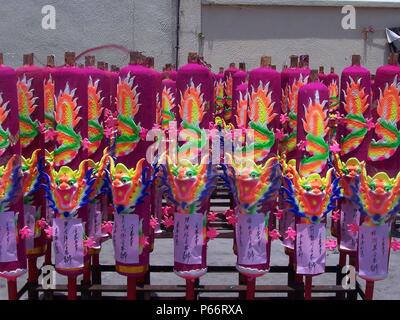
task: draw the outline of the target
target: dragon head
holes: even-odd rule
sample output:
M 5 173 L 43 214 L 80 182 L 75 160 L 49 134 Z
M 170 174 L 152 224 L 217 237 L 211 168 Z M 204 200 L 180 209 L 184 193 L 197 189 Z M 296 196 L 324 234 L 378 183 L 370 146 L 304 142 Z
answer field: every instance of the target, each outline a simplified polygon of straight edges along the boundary
M 119 213 L 126 211 L 133 208 L 140 203 L 140 202 L 145 195 L 145 192 L 149 182 L 145 180 L 145 174 L 146 172 L 143 166 L 145 159 L 143 158 L 139 160 L 135 168 L 129 169 L 123 164 L 119 163 L 115 165 L 114 161 L 110 156 L 110 167 L 111 187 L 114 205 Z
M 94 180 L 91 177 L 92 170 L 87 165 L 88 161 L 86 160 L 81 162 L 78 170 L 74 170 L 67 166 L 63 166 L 57 171 L 53 166 L 50 171 L 48 187 L 46 185 L 46 190 L 51 200 L 54 211 L 65 216 L 67 216 L 75 214 L 77 210 L 88 202 Z
M 361 174 L 362 170 L 362 166 L 364 165 L 364 161 L 360 161 L 356 158 L 349 158 L 346 162 L 342 162 L 339 157 L 339 156 L 336 152 L 334 155 L 334 162 L 335 168 L 340 177 L 340 181 L 339 183 L 342 188 L 344 196 L 348 198 L 352 196 L 352 190 L 351 186 L 355 183 L 355 179 Z
M 38 188 L 39 184 L 40 174 L 38 165 L 39 163 L 39 157 L 40 149 L 36 149 L 32 154 L 31 158 L 26 158 L 21 155 L 21 160 L 22 164 L 21 167 L 23 175 L 22 182 L 22 188 L 24 197 L 28 196 Z
M 237 200 L 240 206 L 249 210 L 255 209 L 258 204 L 262 204 L 262 202 L 273 199 L 280 186 L 280 169 L 278 157 L 271 157 L 263 164 L 258 165 L 253 160 L 246 157 L 235 157 L 233 161 L 231 157 L 230 161 L 234 175 L 234 183 L 237 194 Z
M 9 202 L 11 202 L 16 194 L 19 190 L 19 178 L 20 180 L 19 171 L 19 166 L 16 155 L 13 155 L 8 161 L 6 165 L 0 167 L 0 202 L 1 206 L 0 208 L 4 209 L 4 206 L 8 206 Z
M 88 161 L 89 165 L 89 167 L 94 171 L 92 171 L 94 179 L 93 190 L 90 196 L 92 200 L 94 199 L 104 191 L 103 187 L 104 188 L 106 184 L 106 172 L 107 166 L 109 162 L 110 157 L 108 151 L 108 147 L 103 150 L 103 155 L 99 162 L 95 162 L 91 160 Z

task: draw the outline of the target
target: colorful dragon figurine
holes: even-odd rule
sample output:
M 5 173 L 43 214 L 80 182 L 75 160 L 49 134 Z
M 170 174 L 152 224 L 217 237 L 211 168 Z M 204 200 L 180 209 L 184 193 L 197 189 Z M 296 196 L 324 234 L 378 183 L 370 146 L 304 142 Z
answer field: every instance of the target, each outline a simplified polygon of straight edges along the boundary
M 142 203 L 145 196 L 148 195 L 147 190 L 153 179 L 148 177 L 148 166 L 144 167 L 144 163 L 145 159 L 143 158 L 139 160 L 135 168 L 129 169 L 122 163 L 115 164 L 114 158 L 109 157 L 110 166 L 110 170 L 109 174 L 113 201 L 117 213 L 122 214 L 129 214 L 141 203 Z
M 55 94 L 55 84 L 50 74 L 49 78 L 44 81 L 44 105 L 45 127 L 47 130 L 50 129 L 54 129 L 55 127 L 55 118 L 54 114 L 55 110 L 55 102 L 54 98 Z M 48 143 L 50 138 L 46 134 L 45 138 L 45 142 Z
M 230 166 L 223 165 L 224 174 L 223 178 L 227 183 L 230 189 L 233 194 L 239 209 L 242 214 L 255 214 L 267 201 L 275 201 L 278 195 L 281 183 L 281 168 L 277 157 L 271 157 L 263 164 L 258 165 L 251 159 L 243 157 L 232 157 L 228 155 Z
M 87 159 L 81 162 L 78 170 L 73 170 L 67 166 L 63 166 L 57 170 L 54 167 L 55 162 L 50 160 L 49 165 L 49 174 L 42 172 L 45 182 L 43 186 L 46 192 L 46 197 L 49 201 L 49 205 L 54 211 L 57 217 L 67 217 L 74 216 L 77 212 L 78 209 L 87 204 L 90 200 L 90 195 L 92 192 L 92 187 L 95 181 L 94 177 L 92 175 L 93 170 L 89 168 Z
M 332 113 L 336 111 L 338 109 L 339 105 L 339 94 L 338 85 L 336 80 L 332 80 L 328 86 L 329 94 L 329 112 Z
M 397 124 L 400 119 L 400 84 L 396 75 L 392 84 L 387 84 L 383 92 L 380 89 L 380 96 L 378 102 L 377 109 L 376 109 L 379 116 L 375 128 L 375 132 L 380 139 L 377 142 L 374 138 L 368 148 L 368 156 L 369 160 L 376 161 L 387 159 L 394 155 L 397 149 L 400 145 L 400 133 L 397 127 Z
M 354 81 L 350 76 L 350 82 L 349 82 L 346 90 L 343 90 L 344 94 L 344 108 L 346 112 L 345 123 L 349 134 L 342 138 L 341 143 L 341 154 L 344 155 L 356 149 L 360 145 L 368 131 L 367 126 L 367 122 L 363 115 L 368 108 L 368 95 L 366 95 L 365 90 L 361 85 L 361 77 L 358 81 Z
M 25 74 L 17 83 L 18 107 L 20 123 L 20 140 L 22 148 L 26 148 L 35 138 L 39 132 L 39 125 L 37 121 L 33 121 L 31 117 L 37 106 L 35 103 L 38 98 L 34 96 L 34 91 L 31 87 L 33 79 L 27 79 Z
M 134 118 L 139 110 L 140 106 L 139 101 L 139 93 L 137 93 L 138 85 L 134 86 L 134 81 L 135 77 L 128 73 L 124 79 L 119 78 L 119 81 L 117 87 L 117 100 L 118 122 L 118 129 L 119 135 L 116 139 L 115 154 L 118 157 L 124 156 L 134 151 L 140 139 L 140 134 L 141 128 L 140 124 L 136 124 Z
M 21 180 L 20 167 L 17 155 L 13 155 L 7 162 L 7 164 L 3 166 L 0 166 L 0 212 L 4 212 L 8 210 L 10 204 L 14 199 L 16 195 L 20 192 L 20 184 Z
M 207 156 L 202 159 L 201 163 L 197 165 L 186 159 L 181 159 L 175 164 L 168 156 L 166 165 L 161 164 L 162 173 L 161 178 L 162 183 L 165 187 L 165 193 L 167 197 L 177 208 L 180 213 L 192 214 L 196 213 L 198 208 L 202 205 L 202 203 L 211 193 L 214 187 L 215 180 L 217 177 L 211 164 L 207 163 Z
M 104 98 L 101 97 L 101 91 L 98 90 L 99 80 L 93 81 L 92 77 L 89 75 L 88 92 L 88 138 L 90 143 L 88 150 L 89 156 L 93 154 L 97 151 L 100 146 L 104 136 L 103 126 L 99 123 L 99 119 L 102 113 L 104 108 L 102 106 Z
M 224 111 L 224 83 L 223 79 L 219 79 L 214 82 L 214 96 L 215 112 L 214 110 L 215 115 L 223 115 Z
M 232 108 L 233 88 L 233 79 L 232 74 L 228 74 L 228 75 L 225 82 L 225 87 L 226 103 L 224 115 L 224 119 L 227 121 L 231 120 Z
M 248 117 L 250 121 L 247 127 L 254 130 L 254 141 L 245 146 L 243 151 L 246 152 L 250 149 L 254 150 L 254 155 L 256 162 L 259 162 L 265 160 L 269 153 L 275 142 L 275 133 L 267 127 L 273 121 L 277 114 L 273 113 L 274 103 L 271 98 L 272 92 L 269 88 L 269 82 L 264 85 L 261 80 L 257 89 L 253 87 L 249 96 L 249 102 Z
M 298 93 L 301 87 L 308 83 L 308 76 L 303 77 L 301 74 L 298 79 L 294 80 L 292 85 L 288 86 L 287 91 L 287 98 L 285 99 L 287 102 L 287 108 L 289 119 L 288 125 L 289 129 L 288 135 L 284 138 L 282 142 L 286 146 L 287 152 L 291 152 L 291 151 L 295 150 L 296 146 L 297 130 L 297 113 L 298 97 Z
M 339 178 L 337 178 L 332 181 L 333 171 L 333 167 L 327 171 L 326 177 L 321 177 L 317 172 L 302 178 L 293 165 L 289 170 L 291 178 L 287 177 L 284 177 L 287 187 L 288 188 L 282 187 L 282 189 L 287 196 L 286 200 L 290 205 L 289 210 L 302 219 L 304 223 L 320 223 L 323 217 L 336 207 L 336 202 L 341 196 L 341 192 L 339 184 Z
M 99 162 L 95 162 L 89 159 L 88 162 L 89 168 L 92 169 L 92 174 L 94 181 L 92 188 L 92 192 L 90 195 L 90 200 L 95 200 L 100 194 L 107 193 L 109 190 L 107 175 L 108 174 L 107 169 L 110 157 L 108 153 L 108 148 L 104 148 L 103 155 Z
M 78 154 L 82 143 L 82 138 L 80 134 L 75 131 L 75 130 L 81 119 L 78 114 L 81 107 L 77 105 L 77 99 L 75 96 L 76 89 L 71 89 L 67 81 L 64 92 L 61 90 L 56 100 L 55 113 L 56 122 L 57 140 L 59 147 L 54 150 L 54 164 L 56 167 L 65 165 L 72 161 Z
M 372 177 L 367 175 L 365 163 L 361 163 L 361 173 L 356 184 L 352 185 L 353 196 L 352 199 L 358 204 L 361 214 L 365 217 L 363 221 L 363 225 L 370 226 L 376 226 L 385 224 L 391 217 L 399 212 L 400 208 L 400 172 L 396 178 L 391 178 L 384 172 L 377 173 Z
M 348 199 L 352 199 L 353 193 L 352 187 L 356 182 L 356 178 L 360 175 L 362 170 L 362 166 L 364 165 L 364 161 L 360 161 L 356 158 L 353 157 L 348 159 L 346 162 L 342 162 L 340 158 L 338 153 L 334 153 L 334 160 L 333 162 L 336 172 L 340 178 L 339 184 L 342 190 L 342 194 L 344 198 Z
M 182 128 L 179 137 L 186 141 L 182 146 L 178 147 L 179 156 L 183 159 L 193 160 L 198 158 L 200 152 L 206 144 L 207 138 L 205 130 L 200 128 L 200 124 L 203 118 L 205 110 L 205 104 L 201 90 L 201 83 L 196 87 L 191 79 L 189 84 L 184 93 L 181 93 L 181 99 L 179 107 L 179 113 L 182 120 L 181 124 Z
M 248 93 L 247 93 L 243 95 L 242 92 L 239 92 L 239 98 L 237 104 L 237 114 L 235 114 L 235 117 L 238 128 L 239 127 L 245 128 L 247 126 L 248 106 Z
M 10 134 L 9 129 L 5 130 L 2 125 L 6 120 L 8 116 L 10 110 L 6 110 L 9 103 L 8 101 L 4 103 L 1 92 L 0 94 L 0 156 L 2 156 L 10 144 Z
M 171 88 L 166 88 L 168 87 L 164 86 L 161 96 L 161 114 L 160 118 L 161 128 L 165 130 L 169 128 L 169 122 L 173 121 L 175 120 L 175 116 L 173 112 L 172 111 L 174 105 L 175 99 L 175 98 L 171 90 Z
M 312 156 L 303 158 L 300 163 L 300 174 L 303 176 L 313 173 L 318 173 L 322 172 L 327 163 L 329 156 L 329 144 L 324 140 L 329 130 L 327 116 L 327 111 L 323 109 L 327 101 L 320 102 L 318 90 L 316 92 L 314 101 L 310 98 L 308 106 L 305 106 L 305 119 L 302 119 L 304 131 L 307 133 L 306 138 L 306 151 Z
M 29 201 L 29 197 L 40 188 L 41 182 L 41 173 L 43 170 L 43 164 L 39 156 L 41 149 L 36 149 L 32 154 L 31 158 L 26 158 L 21 155 L 21 167 L 23 175 L 22 182 L 22 190 L 24 198 L 24 202 Z

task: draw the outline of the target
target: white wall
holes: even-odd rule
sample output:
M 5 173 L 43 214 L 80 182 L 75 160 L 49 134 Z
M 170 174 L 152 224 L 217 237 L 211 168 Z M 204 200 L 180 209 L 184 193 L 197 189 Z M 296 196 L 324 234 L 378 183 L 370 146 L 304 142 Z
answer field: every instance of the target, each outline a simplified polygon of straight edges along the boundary
M 204 35 L 203 48 L 203 53 L 207 61 L 212 64 L 214 70 L 221 66 L 226 66 L 231 60 L 237 62 L 244 61 L 252 68 L 258 66 L 260 55 L 271 55 L 273 63 L 280 69 L 284 64 L 288 64 L 288 55 L 306 53 L 310 54 L 310 66 L 316 68 L 323 64 L 328 70 L 331 65 L 340 70 L 349 64 L 350 58 L 353 53 L 362 55 L 364 64 L 372 70 L 385 63 L 387 58 L 387 47 L 384 29 L 388 27 L 400 26 L 400 8 L 356 8 L 357 30 L 344 30 L 341 26 L 342 15 L 341 7 L 317 6 L 252 6 L 202 5 L 202 31 Z M 370 25 L 375 28 L 375 33 L 369 34 L 366 42 L 361 30 Z

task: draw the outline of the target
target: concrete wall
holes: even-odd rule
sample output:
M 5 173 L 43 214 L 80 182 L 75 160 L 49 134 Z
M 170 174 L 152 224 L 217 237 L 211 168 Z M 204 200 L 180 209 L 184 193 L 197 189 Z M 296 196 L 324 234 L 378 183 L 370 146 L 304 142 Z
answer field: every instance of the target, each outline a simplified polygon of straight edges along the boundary
M 63 64 L 63 51 L 76 51 L 77 54 L 89 48 L 109 44 L 123 45 L 129 49 L 138 49 L 148 55 L 155 55 L 157 67 L 173 61 L 175 54 L 175 32 L 176 0 L 116 0 L 17 0 L 13 1 L 1 0 L 0 11 L 0 51 L 4 52 L 6 65 L 18 66 L 21 62 L 23 53 L 34 52 L 37 59 L 36 64 L 45 63 L 47 54 L 56 54 L 56 64 Z M 99 60 L 103 59 L 112 64 L 123 65 L 128 62 L 127 55 L 120 51 L 113 49 L 99 51 L 94 53 Z M 56 8 L 56 30 L 43 30 L 41 24 L 43 16 L 41 12 L 43 6 L 49 4 Z
M 259 57 L 266 54 L 272 56 L 273 63 L 280 69 L 284 64 L 288 64 L 288 56 L 294 54 L 309 53 L 311 67 L 326 66 L 326 69 L 333 66 L 340 70 L 349 64 L 351 54 L 356 53 L 362 55 L 364 64 L 373 71 L 386 62 L 388 52 L 384 27 L 400 26 L 400 8 L 356 8 L 357 30 L 344 30 L 341 26 L 342 15 L 340 7 L 251 6 L 202 5 L 202 13 L 203 53 L 208 62 L 216 69 L 220 66 L 226 66 L 231 61 L 245 61 L 251 69 L 259 65 Z M 362 29 L 371 25 L 375 30 L 365 41 Z

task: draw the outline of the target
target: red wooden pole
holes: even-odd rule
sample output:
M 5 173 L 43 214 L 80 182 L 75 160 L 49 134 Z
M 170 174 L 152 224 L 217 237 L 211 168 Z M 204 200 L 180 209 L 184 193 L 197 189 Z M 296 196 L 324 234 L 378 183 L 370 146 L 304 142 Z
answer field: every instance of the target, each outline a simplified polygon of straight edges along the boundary
M 91 281 L 91 266 L 90 259 L 89 257 L 88 265 L 84 268 L 83 275 L 83 283 L 85 284 L 89 284 Z
M 312 276 L 305 276 L 305 291 L 304 296 L 305 300 L 311 300 L 312 294 Z
M 134 277 L 129 277 L 128 275 L 127 280 L 127 299 L 130 300 L 136 300 L 136 278 Z
M 28 282 L 31 283 L 37 283 L 38 279 L 37 259 L 36 257 L 29 257 L 28 260 Z
M 254 300 L 255 296 L 255 290 L 256 278 L 250 277 L 248 277 L 247 280 L 247 287 L 246 296 L 246 300 Z
M 195 283 L 194 279 L 187 279 L 186 282 L 186 300 L 190 300 L 191 301 L 195 300 L 195 293 L 194 289 L 195 287 Z
M 45 254 L 45 259 L 44 264 L 47 265 L 51 265 L 52 263 L 52 258 L 51 260 L 52 252 L 52 246 L 50 241 L 49 240 Z
M 16 279 L 9 279 L 7 280 L 8 292 L 8 299 L 11 300 L 17 300 L 17 283 Z
M 339 259 L 339 263 L 340 267 L 342 267 L 346 265 L 346 253 L 342 251 L 340 251 Z
M 365 296 L 365 300 L 373 300 L 374 283 L 374 281 L 368 281 L 367 279 L 366 283 Z
M 68 300 L 76 300 L 77 298 L 77 281 L 76 276 L 68 276 Z

